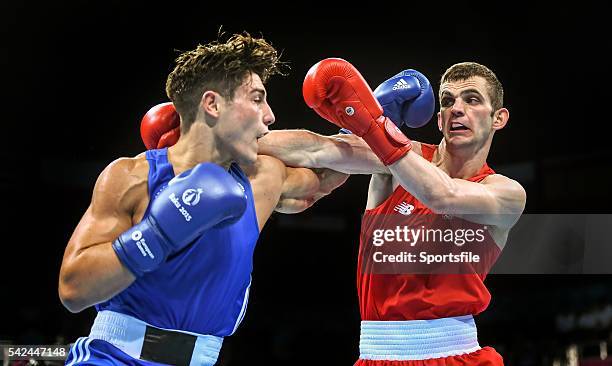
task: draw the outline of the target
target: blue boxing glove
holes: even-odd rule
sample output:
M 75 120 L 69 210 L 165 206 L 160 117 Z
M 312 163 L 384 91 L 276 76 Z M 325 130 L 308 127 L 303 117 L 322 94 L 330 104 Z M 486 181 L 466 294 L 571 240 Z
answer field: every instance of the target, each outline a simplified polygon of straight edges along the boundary
M 374 90 L 374 94 L 383 108 L 383 114 L 390 119 L 399 127 L 405 124 L 412 128 L 416 128 L 421 127 L 428 123 L 433 115 L 435 106 L 435 97 L 431 86 L 427 78 L 419 72 L 411 69 L 408 69 L 401 72 L 382 83 Z
M 140 222 L 120 235 L 112 245 L 120 261 L 137 277 L 154 270 L 165 261 L 169 254 L 176 252 L 193 242 L 205 231 L 215 226 L 230 224 L 238 220 L 246 210 L 247 202 L 243 188 L 231 175 L 220 166 L 210 163 L 202 163 L 190 170 L 184 172 L 170 181 L 167 187 L 151 200 L 149 213 Z

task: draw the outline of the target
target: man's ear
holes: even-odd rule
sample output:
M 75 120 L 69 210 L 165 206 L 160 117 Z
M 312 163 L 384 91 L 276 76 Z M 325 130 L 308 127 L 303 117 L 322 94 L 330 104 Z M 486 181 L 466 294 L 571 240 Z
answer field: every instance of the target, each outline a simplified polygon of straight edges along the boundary
M 493 120 L 492 127 L 495 130 L 500 130 L 500 129 L 504 128 L 508 121 L 509 117 L 509 113 L 508 109 L 504 108 L 501 108 L 495 112 Z
M 221 95 L 213 91 L 207 90 L 202 96 L 200 104 L 202 109 L 205 113 L 207 115 L 216 119 L 219 117 L 220 111 L 220 104 L 222 100 Z
M 439 111 L 437 114 L 437 123 L 439 131 L 442 131 L 442 121 L 441 114 Z

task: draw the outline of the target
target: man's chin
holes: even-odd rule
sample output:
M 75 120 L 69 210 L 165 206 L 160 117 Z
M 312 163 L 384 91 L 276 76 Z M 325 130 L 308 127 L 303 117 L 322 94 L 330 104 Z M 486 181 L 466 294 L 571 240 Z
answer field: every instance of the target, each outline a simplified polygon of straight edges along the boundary
M 462 148 L 469 147 L 474 145 L 475 141 L 473 137 L 461 136 L 451 136 L 445 138 L 446 145 L 450 147 L 457 148 Z

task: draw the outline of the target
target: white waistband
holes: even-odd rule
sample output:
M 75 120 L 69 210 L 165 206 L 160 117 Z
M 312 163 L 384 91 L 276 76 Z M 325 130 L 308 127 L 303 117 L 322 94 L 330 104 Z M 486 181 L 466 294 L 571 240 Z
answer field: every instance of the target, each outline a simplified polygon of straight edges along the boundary
M 98 312 L 88 338 L 100 339 L 110 343 L 132 357 L 139 359 L 141 354 L 146 328 L 148 324 L 136 318 L 120 313 L 105 310 Z M 190 366 L 211 366 L 215 364 L 219 354 L 223 340 L 224 338 L 210 335 L 201 335 L 196 333 L 166 329 L 165 330 L 178 332 L 192 335 L 197 337 L 192 355 Z
M 476 326 L 472 315 L 465 316 L 427 320 L 395 321 L 361 321 L 360 348 L 360 359 L 369 360 L 420 360 L 438 358 L 470 353 L 480 349 L 477 338 Z

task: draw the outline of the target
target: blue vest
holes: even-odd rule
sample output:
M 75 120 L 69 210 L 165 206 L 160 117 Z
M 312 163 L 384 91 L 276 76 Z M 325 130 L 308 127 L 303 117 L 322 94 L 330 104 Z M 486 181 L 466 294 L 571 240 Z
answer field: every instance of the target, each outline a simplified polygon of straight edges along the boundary
M 180 251 L 169 256 L 168 260 L 157 269 L 139 278 L 126 289 L 109 300 L 95 306 L 98 311 L 107 310 L 115 311 L 135 317 L 156 327 L 224 337 L 233 334 L 245 315 L 251 281 L 253 252 L 259 235 L 259 230 L 250 182 L 238 165 L 232 163 L 228 172 L 244 187 L 247 198 L 247 209 L 240 220 L 231 225 L 206 231 L 193 243 Z M 174 176 L 173 169 L 167 158 L 167 149 L 148 150 L 145 155 L 149 163 L 148 188 L 151 201 Z M 148 207 L 145 214 L 149 213 Z

